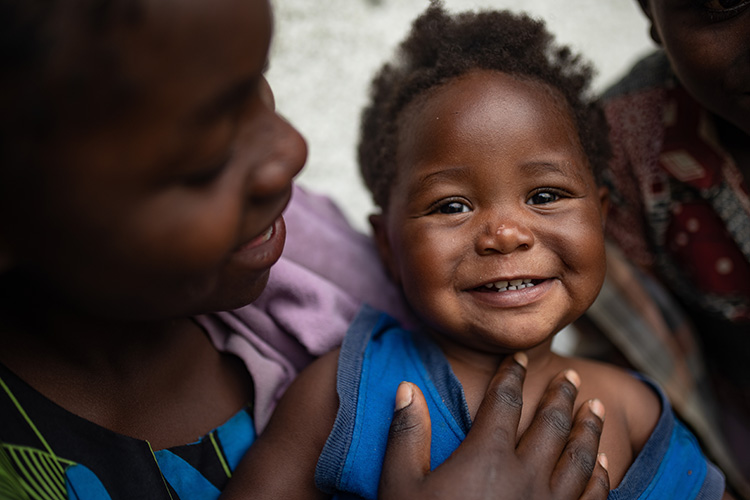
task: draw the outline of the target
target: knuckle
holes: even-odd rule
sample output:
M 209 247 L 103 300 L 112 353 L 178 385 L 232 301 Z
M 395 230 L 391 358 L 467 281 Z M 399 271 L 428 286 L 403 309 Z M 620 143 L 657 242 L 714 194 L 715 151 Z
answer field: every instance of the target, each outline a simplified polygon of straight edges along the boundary
M 509 387 L 501 385 L 496 387 L 486 395 L 486 398 L 490 398 L 493 406 L 504 406 L 516 410 L 520 410 L 523 406 L 522 392 L 513 387 Z
M 588 478 L 593 473 L 596 462 L 596 455 L 586 448 L 578 446 L 569 446 L 565 452 L 567 454 L 569 461 L 576 471 L 583 477 Z
M 394 417 L 390 427 L 390 434 L 394 437 L 413 434 L 421 429 L 422 425 L 418 420 L 412 419 L 402 413 L 398 413 Z
M 586 418 L 581 421 L 579 425 L 582 427 L 583 431 L 589 434 L 596 436 L 601 436 L 603 429 L 603 423 L 596 418 Z
M 573 384 L 566 380 L 562 380 L 564 381 L 559 385 L 558 389 L 559 393 L 563 396 L 563 398 L 572 402 L 576 399 L 577 395 L 577 390 Z
M 557 435 L 566 440 L 571 430 L 571 422 L 570 415 L 565 411 L 559 408 L 549 407 L 541 410 L 540 416 L 545 425 L 553 431 Z

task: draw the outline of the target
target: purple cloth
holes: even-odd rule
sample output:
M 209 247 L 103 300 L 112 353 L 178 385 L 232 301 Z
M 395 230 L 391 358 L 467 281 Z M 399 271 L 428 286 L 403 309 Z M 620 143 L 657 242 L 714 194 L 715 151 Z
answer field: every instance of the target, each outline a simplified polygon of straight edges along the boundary
M 412 323 L 400 293 L 387 277 L 371 238 L 354 230 L 339 209 L 326 197 L 312 194 L 295 185 L 292 200 L 284 215 L 287 226 L 287 242 L 281 260 L 272 268 L 267 288 L 255 302 L 238 310 L 201 316 L 195 319 L 205 328 L 218 350 L 235 354 L 244 361 L 253 379 L 255 389 L 254 418 L 258 433 L 265 427 L 278 400 L 296 375 L 315 358 L 339 346 L 352 320 L 363 303 L 387 312 L 407 324 Z

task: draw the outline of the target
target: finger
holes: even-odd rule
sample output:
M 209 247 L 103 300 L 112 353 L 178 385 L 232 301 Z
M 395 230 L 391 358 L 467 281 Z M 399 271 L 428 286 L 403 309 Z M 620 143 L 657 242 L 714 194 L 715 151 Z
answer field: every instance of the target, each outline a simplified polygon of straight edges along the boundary
M 576 414 L 575 421 L 568 441 L 551 479 L 552 490 L 558 492 L 562 495 L 577 498 L 579 492 L 585 489 L 595 491 L 601 491 L 601 470 L 593 484 L 590 479 L 597 463 L 599 442 L 603 428 L 605 410 L 603 405 L 597 398 L 584 403 Z M 606 485 L 608 489 L 608 476 Z
M 610 490 L 610 485 L 608 473 L 608 464 L 606 455 L 602 452 L 598 457 L 596 465 L 592 476 L 583 494 L 581 495 L 580 500 L 603 500 L 607 498 Z
M 396 396 L 396 406 L 392 422 L 390 427 L 382 471 L 380 479 L 379 494 L 380 498 L 395 498 L 398 494 L 402 496 L 413 488 L 430 470 L 431 425 L 428 408 L 421 390 L 413 384 L 403 381 L 398 388 Z
M 519 441 L 518 454 L 527 463 L 534 464 L 541 478 L 550 476 L 567 442 L 571 431 L 573 410 L 578 388 L 580 384 L 580 378 L 574 370 L 566 370 L 558 375 L 551 381 L 542 397 L 530 426 Z
M 487 440 L 493 440 L 495 446 L 487 449 L 501 450 L 515 450 L 517 428 L 519 423 L 523 404 L 522 394 L 528 360 L 524 353 L 520 352 L 506 358 L 500 365 L 488 388 L 484 398 L 479 407 L 471 428 L 465 441 L 469 444 L 473 441 L 478 440 L 486 443 Z M 465 445 L 464 450 L 471 447 Z

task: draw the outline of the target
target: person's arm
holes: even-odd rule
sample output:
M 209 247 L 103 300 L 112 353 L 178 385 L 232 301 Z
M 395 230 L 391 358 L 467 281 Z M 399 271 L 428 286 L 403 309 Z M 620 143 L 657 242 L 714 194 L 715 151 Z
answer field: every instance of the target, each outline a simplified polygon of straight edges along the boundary
M 338 408 L 338 397 L 336 391 L 336 375 L 338 354 L 338 349 L 321 357 L 304 370 L 294 381 L 281 399 L 266 428 L 252 445 L 238 466 L 219 500 L 243 499 L 267 500 L 320 499 L 329 497 L 316 488 L 314 481 L 316 464 L 328 435 L 332 429 Z
M 605 499 L 609 490 L 607 471 L 596 458 L 603 422 L 584 404 L 573 419 L 572 414 L 577 388 L 561 374 L 549 386 L 530 427 L 518 441 L 516 436 L 522 403 L 522 388 L 526 369 L 509 356 L 500 366 L 466 439 L 445 463 L 430 472 L 430 420 L 425 401 L 419 389 L 408 383 L 402 383 L 397 392 L 397 405 L 389 435 L 379 494 L 383 499 L 458 498 L 465 500 L 496 498 L 511 499 Z M 318 456 L 333 425 L 338 403 L 335 391 L 336 355 L 330 354 L 310 366 L 287 391 L 269 425 L 244 458 L 222 495 L 221 500 L 244 498 L 326 498 L 314 486 L 314 474 Z

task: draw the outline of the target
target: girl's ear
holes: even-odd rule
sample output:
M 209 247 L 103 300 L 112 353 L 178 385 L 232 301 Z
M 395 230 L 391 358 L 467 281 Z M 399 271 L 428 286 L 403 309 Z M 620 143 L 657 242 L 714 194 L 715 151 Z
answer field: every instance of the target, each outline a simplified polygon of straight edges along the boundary
M 650 25 L 649 32 L 651 38 L 656 44 L 661 46 L 662 44 L 658 31 L 654 23 L 650 4 L 651 0 L 638 0 L 641 9 L 649 20 Z
M 400 276 L 395 262 L 393 256 L 387 232 L 387 226 L 385 222 L 386 216 L 382 214 L 373 214 L 369 216 L 369 221 L 373 231 L 373 235 L 378 253 L 383 264 L 389 276 L 396 285 L 400 285 Z

